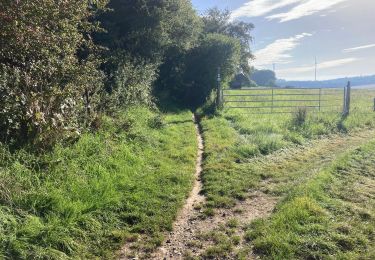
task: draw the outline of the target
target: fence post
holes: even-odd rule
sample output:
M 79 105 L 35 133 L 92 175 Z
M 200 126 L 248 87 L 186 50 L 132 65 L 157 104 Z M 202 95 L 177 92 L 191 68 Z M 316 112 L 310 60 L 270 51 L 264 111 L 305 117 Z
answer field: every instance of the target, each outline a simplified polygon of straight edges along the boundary
M 350 112 L 351 100 L 351 83 L 349 80 L 347 87 L 347 114 L 348 116 Z
M 344 116 L 348 116 L 350 112 L 351 95 L 351 83 L 349 80 L 346 88 L 345 86 L 344 93 L 344 105 L 343 114 Z
M 217 99 L 216 103 L 218 109 L 219 108 L 222 106 L 222 98 L 221 81 L 221 69 L 222 68 L 218 67 L 217 84 Z
M 273 115 L 274 107 L 274 89 L 272 86 L 272 105 L 271 112 Z
M 319 88 L 319 113 L 321 110 L 321 102 L 322 90 L 323 89 Z
M 342 113 L 345 114 L 346 108 L 346 87 L 344 87 L 344 97 L 342 109 Z

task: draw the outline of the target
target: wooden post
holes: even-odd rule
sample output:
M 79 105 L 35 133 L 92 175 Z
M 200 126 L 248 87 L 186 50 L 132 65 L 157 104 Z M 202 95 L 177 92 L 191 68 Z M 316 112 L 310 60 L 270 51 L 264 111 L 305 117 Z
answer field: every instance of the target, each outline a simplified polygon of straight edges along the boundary
M 351 83 L 349 80 L 347 87 L 347 114 L 348 116 L 350 112 L 351 98 Z
M 220 108 L 222 105 L 222 98 L 221 81 L 221 71 L 220 67 L 218 67 L 217 84 L 217 103 L 216 101 L 217 108 Z
M 351 95 L 351 82 L 349 81 L 346 88 L 345 87 L 344 96 L 344 105 L 343 114 L 344 116 L 348 116 L 350 112 Z
M 344 87 L 344 97 L 342 109 L 342 113 L 345 114 L 346 108 L 346 87 Z

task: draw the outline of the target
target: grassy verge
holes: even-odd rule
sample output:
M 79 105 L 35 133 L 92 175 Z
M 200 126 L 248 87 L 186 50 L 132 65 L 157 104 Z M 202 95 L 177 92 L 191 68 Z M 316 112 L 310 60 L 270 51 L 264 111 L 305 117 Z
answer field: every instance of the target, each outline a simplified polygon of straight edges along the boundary
M 278 207 L 276 212 L 268 220 L 259 220 L 252 223 L 248 230 L 246 237 L 254 246 L 254 250 L 266 258 L 275 259 L 324 259 L 328 258 L 339 259 L 373 259 L 375 255 L 375 205 L 374 201 L 375 195 L 375 175 L 374 171 L 375 165 L 375 140 L 368 144 L 351 152 L 339 159 L 330 167 L 318 173 L 305 184 L 299 185 Z
M 362 128 L 375 128 L 375 113 L 365 113 L 353 111 L 351 115 L 344 119 L 338 113 L 304 114 L 302 110 L 295 114 L 255 115 L 242 114 L 241 111 L 230 110 L 224 111 L 219 115 L 211 118 L 204 118 L 202 122 L 205 142 L 205 155 L 203 179 L 204 183 L 204 190 L 208 199 L 207 207 L 211 208 L 220 207 L 231 207 L 237 199 L 244 199 L 247 192 L 261 181 L 265 177 L 263 173 L 255 174 L 256 169 L 249 168 L 247 162 L 255 158 L 261 158 L 274 152 L 308 143 L 312 140 L 336 133 L 347 134 Z
M 162 232 L 170 229 L 177 212 L 182 205 L 191 187 L 195 170 L 196 144 L 195 131 L 190 112 L 182 112 L 175 114 L 160 115 L 143 108 L 133 108 L 113 118 L 104 118 L 99 132 L 95 134 L 84 134 L 76 144 L 69 146 L 56 146 L 51 152 L 41 155 L 31 154 L 25 151 L 10 153 L 4 145 L 0 145 L 0 258 L 19 259 L 73 259 L 111 258 L 122 243 L 136 239 L 139 234 L 145 234 L 150 238 L 141 245 L 151 249 L 162 242 Z

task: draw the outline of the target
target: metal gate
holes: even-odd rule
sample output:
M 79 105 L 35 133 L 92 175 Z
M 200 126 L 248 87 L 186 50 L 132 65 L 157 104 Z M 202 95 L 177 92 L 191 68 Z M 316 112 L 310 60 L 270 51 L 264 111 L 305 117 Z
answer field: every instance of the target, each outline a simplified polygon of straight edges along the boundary
M 262 114 L 279 113 L 294 113 L 297 109 L 302 108 L 318 112 L 339 112 L 348 113 L 353 110 L 367 112 L 374 111 L 374 107 L 375 89 L 352 89 L 349 84 L 346 88 L 251 88 L 234 90 L 226 89 L 222 91 L 222 102 L 225 109 L 243 109 L 250 113 Z

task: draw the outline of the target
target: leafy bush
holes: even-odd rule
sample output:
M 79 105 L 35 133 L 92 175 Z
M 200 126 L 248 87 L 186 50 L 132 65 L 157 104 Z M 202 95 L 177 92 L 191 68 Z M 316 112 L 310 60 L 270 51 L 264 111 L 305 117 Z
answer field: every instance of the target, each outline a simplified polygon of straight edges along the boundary
M 78 130 L 83 116 L 86 120 L 95 107 L 95 97 L 101 85 L 102 74 L 98 69 L 99 61 L 95 54 L 95 46 L 87 35 L 100 28 L 89 22 L 98 10 L 104 7 L 106 0 L 97 0 L 95 5 L 91 5 L 86 1 L 77 0 L 58 2 L 51 0 L 39 1 L 15 1 L 7 0 L 0 3 L 0 23 L 2 27 L 0 34 L 0 99 L 1 139 L 22 142 L 30 140 L 44 140 L 50 138 L 51 133 L 74 132 Z
M 127 56 L 122 53 L 114 54 L 110 62 L 112 63 L 111 67 L 116 69 L 110 74 L 107 89 L 107 97 L 104 99 L 106 104 L 103 104 L 106 108 L 108 110 L 127 107 L 134 105 L 146 105 L 150 107 L 153 105 L 152 89 L 153 83 L 157 76 L 157 65 L 150 63 L 148 63 L 140 59 L 134 59 Z

